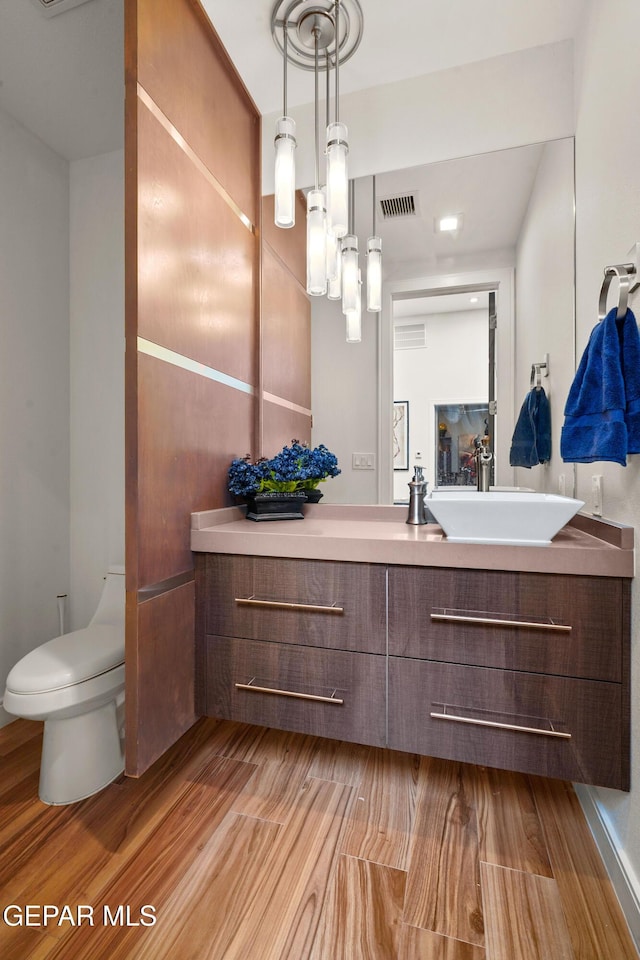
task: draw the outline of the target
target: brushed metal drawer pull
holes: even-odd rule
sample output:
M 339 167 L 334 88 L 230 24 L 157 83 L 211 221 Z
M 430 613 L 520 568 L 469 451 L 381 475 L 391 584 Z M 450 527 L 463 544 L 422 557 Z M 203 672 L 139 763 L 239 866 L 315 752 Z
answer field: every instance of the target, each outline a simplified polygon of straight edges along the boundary
M 505 619 L 497 617 L 478 616 L 474 616 L 470 614 L 436 613 L 430 613 L 430 619 L 436 621 L 474 623 L 484 625 L 532 628 L 555 632 L 570 633 L 572 629 L 571 625 L 557 624 L 552 622 L 534 621 L 521 621 Z
M 252 680 L 247 683 L 242 683 L 236 682 L 234 686 L 238 689 L 271 694 L 299 699 L 332 704 L 337 705 L 344 705 L 344 700 L 333 695 L 329 697 L 325 696 L 309 694 L 281 689 L 255 685 Z
M 431 718 L 500 729 L 504 729 L 519 732 L 531 733 L 546 736 L 564 739 L 571 739 L 572 734 L 563 732 L 519 725 L 503 723 L 466 717 L 443 713 L 431 712 L 430 714 Z
M 281 601 L 261 600 L 252 596 L 248 598 L 235 598 L 235 602 L 240 606 L 252 606 L 270 609 L 289 610 L 312 612 L 343 615 L 344 611 L 344 607 L 339 607 L 334 604 L 330 605 L 311 604 Z

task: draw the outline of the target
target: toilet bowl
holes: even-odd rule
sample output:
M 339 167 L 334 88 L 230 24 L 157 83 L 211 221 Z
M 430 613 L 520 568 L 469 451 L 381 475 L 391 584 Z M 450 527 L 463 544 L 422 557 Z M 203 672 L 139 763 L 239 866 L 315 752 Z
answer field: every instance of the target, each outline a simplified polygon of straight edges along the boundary
M 124 566 L 109 567 L 103 592 L 96 612 L 87 627 L 52 639 L 29 653 L 12 668 L 7 678 L 3 705 L 7 712 L 19 717 L 44 721 L 43 745 L 40 770 L 39 797 L 46 804 L 68 804 L 91 796 L 118 777 L 124 771 L 124 642 L 125 601 Z

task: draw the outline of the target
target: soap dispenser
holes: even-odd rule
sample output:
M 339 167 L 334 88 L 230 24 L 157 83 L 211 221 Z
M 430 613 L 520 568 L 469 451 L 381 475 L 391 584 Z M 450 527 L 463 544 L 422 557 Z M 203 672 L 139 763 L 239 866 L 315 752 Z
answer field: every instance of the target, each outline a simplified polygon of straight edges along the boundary
M 427 523 L 425 504 L 424 500 L 427 490 L 427 483 L 424 479 L 422 466 L 415 465 L 413 478 L 408 484 L 410 492 L 409 509 L 408 517 L 406 522 L 409 524 L 419 525 Z

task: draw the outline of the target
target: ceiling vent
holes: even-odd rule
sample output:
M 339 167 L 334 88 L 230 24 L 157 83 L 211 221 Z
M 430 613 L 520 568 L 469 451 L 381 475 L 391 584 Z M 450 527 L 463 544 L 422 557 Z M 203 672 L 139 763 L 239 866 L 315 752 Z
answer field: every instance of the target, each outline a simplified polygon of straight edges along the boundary
M 383 220 L 397 219 L 417 216 L 418 211 L 417 196 L 416 192 L 412 192 L 380 199 L 379 201 L 381 213 Z
M 82 4 L 89 2 L 89 0 L 34 0 L 34 1 L 45 17 L 51 17 L 57 14 L 64 12 Z
M 422 348 L 426 347 L 426 326 L 424 321 L 419 322 L 402 324 L 399 323 L 394 325 L 394 348 L 399 350 L 414 349 Z

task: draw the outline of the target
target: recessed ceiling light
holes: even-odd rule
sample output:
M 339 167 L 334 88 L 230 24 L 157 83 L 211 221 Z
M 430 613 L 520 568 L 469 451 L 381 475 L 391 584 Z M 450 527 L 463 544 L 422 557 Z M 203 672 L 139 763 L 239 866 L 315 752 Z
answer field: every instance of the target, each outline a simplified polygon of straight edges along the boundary
M 439 217 L 434 220 L 434 228 L 436 232 L 443 233 L 458 233 L 462 227 L 463 215 L 459 213 L 460 214 L 450 214 Z

